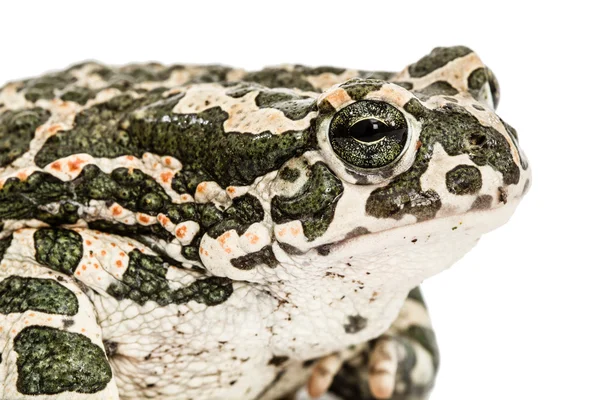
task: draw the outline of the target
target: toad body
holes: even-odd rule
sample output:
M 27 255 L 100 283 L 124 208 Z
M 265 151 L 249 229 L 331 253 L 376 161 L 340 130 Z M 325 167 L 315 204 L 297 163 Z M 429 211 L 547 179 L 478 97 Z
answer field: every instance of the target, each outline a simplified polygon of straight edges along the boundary
M 425 399 L 432 387 L 439 360 L 433 331 L 418 286 L 422 280 L 447 268 L 474 246 L 482 234 L 506 222 L 530 185 L 530 170 L 514 129 L 494 113 L 500 94 L 494 74 L 466 47 L 439 48 L 399 73 L 291 65 L 251 72 L 220 66 L 129 65 L 115 69 L 92 62 L 4 86 L 0 91 L 0 397 L 4 399 L 177 399 L 218 400 L 290 398 L 304 384 L 314 398 L 328 391 L 342 399 Z

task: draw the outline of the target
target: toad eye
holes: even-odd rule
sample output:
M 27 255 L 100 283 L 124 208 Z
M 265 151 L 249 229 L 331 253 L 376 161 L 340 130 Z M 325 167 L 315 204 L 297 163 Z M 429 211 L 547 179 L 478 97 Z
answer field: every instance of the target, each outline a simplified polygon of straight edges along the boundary
M 338 111 L 332 119 L 329 131 L 329 140 L 334 151 L 341 160 L 352 166 L 365 169 L 375 169 L 387 166 L 399 159 L 403 152 L 407 141 L 408 133 L 408 127 L 405 117 L 398 109 L 387 103 L 379 101 L 366 100 L 353 103 Z

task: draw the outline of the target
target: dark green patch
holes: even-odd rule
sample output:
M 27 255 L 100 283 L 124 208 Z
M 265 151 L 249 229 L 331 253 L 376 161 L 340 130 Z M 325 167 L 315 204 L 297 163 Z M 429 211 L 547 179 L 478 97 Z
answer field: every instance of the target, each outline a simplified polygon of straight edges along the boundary
M 61 97 L 62 100 L 75 102 L 81 105 L 86 105 L 87 101 L 96 96 L 96 91 L 84 87 L 80 87 L 74 86 L 64 93 Z
M 22 87 L 19 91 L 24 93 L 25 97 L 28 101 L 35 102 L 40 99 L 53 99 L 58 92 L 76 81 L 76 78 L 71 74 L 69 70 L 48 74 L 36 78 L 25 80 Z
M 298 66 L 291 70 L 280 68 L 266 68 L 262 70 L 248 73 L 243 77 L 244 81 L 253 82 L 272 88 L 282 88 L 299 89 L 303 91 L 317 91 L 306 78 L 307 72 L 313 75 L 315 71 L 307 68 L 307 67 Z
M 482 195 L 478 197 L 477 197 L 471 206 L 470 210 L 486 210 L 492 207 L 493 197 L 489 195 Z
M 98 104 L 84 110 L 76 116 L 73 129 L 61 131 L 47 140 L 35 157 L 36 165 L 42 168 L 53 161 L 76 153 L 87 153 L 95 157 L 104 157 L 111 158 L 131 154 L 140 156 L 144 153 L 140 150 L 134 151 L 129 133 L 124 129 L 126 119 L 132 111 L 146 104 L 153 103 L 161 98 L 161 92 L 155 91 L 136 99 L 129 95 L 119 95 L 106 102 Z
M 419 287 L 416 287 L 410 291 L 407 297 L 424 305 L 425 303 L 422 293 Z
M 50 279 L 29 278 L 16 276 L 10 276 L 0 282 L 0 314 L 21 313 L 31 310 L 52 314 L 58 314 L 72 316 L 78 313 L 78 303 L 76 295 L 70 290 L 54 280 Z
M 116 201 L 126 209 L 136 212 L 142 212 L 152 215 L 157 215 L 171 200 L 162 187 L 150 176 L 137 169 L 118 168 L 107 174 L 101 171 L 97 166 L 90 164 L 83 168 L 82 172 L 71 184 L 69 188 L 73 188 L 76 198 L 97 200 Z
M 527 159 L 519 144 L 519 137 L 517 132 L 512 126 L 505 122 L 506 121 L 501 120 L 504 126 L 513 142 L 517 149 L 519 156 L 521 167 L 525 170 L 529 168 L 528 160 Z
M 173 156 L 184 164 L 182 174 L 188 174 L 186 179 L 178 180 L 178 190 L 191 188 L 190 177 L 197 173 L 202 175 L 203 179 L 216 181 L 221 187 L 247 185 L 252 183 L 256 178 L 279 168 L 288 160 L 316 147 L 314 133 L 311 127 L 305 131 L 291 131 L 276 135 L 267 131 L 259 134 L 235 133 L 224 133 L 223 124 L 228 118 L 228 114 L 217 107 L 206 110 L 199 114 L 175 114 L 170 111 L 176 102 L 165 101 L 155 104 L 133 119 L 129 128 L 131 143 L 137 149 L 132 154 L 149 151 L 156 154 Z
M 270 88 L 280 88 L 299 89 L 305 91 L 310 91 L 317 92 L 318 90 L 308 81 L 307 77 L 312 76 L 317 76 L 326 73 L 330 73 L 339 75 L 347 70 L 340 68 L 327 66 L 317 67 L 309 67 L 301 65 L 295 65 L 290 68 L 283 68 L 273 67 L 254 72 L 247 73 L 243 78 L 244 81 L 257 83 Z
M 446 173 L 446 185 L 450 193 L 458 195 L 476 194 L 482 187 L 482 175 L 478 168 L 470 165 L 459 165 Z
M 40 108 L 34 108 L 17 111 L 6 111 L 0 114 L 0 167 L 5 167 L 29 150 L 29 145 L 35 134 L 36 128 L 46 122 L 50 116 L 49 112 Z
M 14 339 L 14 350 L 18 353 L 17 364 L 18 375 L 17 389 L 20 393 L 28 395 L 52 395 L 68 391 L 83 393 L 95 393 L 105 389 L 112 377 L 111 369 L 102 349 L 98 346 L 92 343 L 90 339 L 81 334 L 62 331 L 54 328 L 38 326 L 31 326 L 23 329 Z
M 363 330 L 367 326 L 368 320 L 360 315 L 356 315 L 348 316 L 348 323 L 344 325 L 344 329 L 347 334 L 355 334 Z
M 468 78 L 468 85 L 469 91 L 473 97 L 481 101 L 483 100 L 482 96 L 485 85 L 489 85 L 491 95 L 494 108 L 497 108 L 500 98 L 500 92 L 498 83 L 496 77 L 490 69 L 485 67 L 481 67 L 471 72 Z
M 2 239 L 0 239 L 0 261 L 2 261 L 6 252 L 6 251 L 10 246 L 12 242 L 13 236 L 11 233 L 10 235 Z
M 402 334 L 406 337 L 416 341 L 418 343 L 431 355 L 435 371 L 437 372 L 439 365 L 440 360 L 439 351 L 436 339 L 435 334 L 432 329 L 416 325 L 412 325 Z
M 453 96 L 459 93 L 451 84 L 446 81 L 437 81 L 424 88 L 414 92 L 417 97 L 422 101 L 426 101 L 433 96 L 441 96 L 439 95 L 448 96 Z
M 83 242 L 82 238 L 78 233 L 71 230 L 60 228 L 40 228 L 34 234 L 34 242 L 36 253 L 36 259 L 39 263 L 56 271 L 71 275 L 73 274 L 82 258 L 83 252 Z
M 465 56 L 473 52 L 469 48 L 462 46 L 457 46 L 453 47 L 439 47 L 432 50 L 430 54 L 422 58 L 417 62 L 409 66 L 408 70 L 412 77 L 422 77 L 442 67 L 455 59 Z
M 250 270 L 254 268 L 258 265 L 264 264 L 271 268 L 277 267 L 278 262 L 273 252 L 272 247 L 269 245 L 264 247 L 260 250 L 256 252 L 247 254 L 246 255 L 231 259 L 231 264 L 236 268 L 243 270 Z
M 294 120 L 299 120 L 304 118 L 312 111 L 316 111 L 316 102 L 314 98 L 306 96 L 302 96 L 291 92 L 287 92 L 272 90 L 267 91 L 261 91 L 257 96 L 255 100 L 256 104 L 259 108 L 272 108 L 282 111 L 287 118 Z
M 224 211 L 222 219 L 213 225 L 208 231 L 209 236 L 215 238 L 221 235 L 227 231 L 233 229 L 241 236 L 251 224 L 261 222 L 264 217 L 264 210 L 259 200 L 251 195 L 247 194 L 234 199 L 231 207 Z
M 372 92 L 380 90 L 381 88 L 386 82 L 380 80 L 374 79 L 369 79 L 353 78 L 343 83 L 340 87 L 344 89 L 349 96 L 354 100 L 361 100 L 367 95 Z
M 295 195 L 288 197 L 276 196 L 272 199 L 271 208 L 271 214 L 274 222 L 280 224 L 295 220 L 300 220 L 303 227 L 304 235 L 311 241 L 324 234 L 333 219 L 337 203 L 343 191 L 343 186 L 339 179 L 334 175 L 324 163 L 318 162 L 312 165 L 308 181 Z
M 393 83 L 408 90 L 412 90 L 414 86 L 411 82 L 398 81 L 396 82 L 391 82 Z
M 232 283 L 228 278 L 212 277 L 201 280 L 197 280 L 189 285 L 175 290 L 170 288 L 166 276 L 168 265 L 161 257 L 146 255 L 136 249 L 129 253 L 129 263 L 121 281 L 117 283 L 112 283 L 107 290 L 108 294 L 120 300 L 125 298 L 130 299 L 142 305 L 149 301 L 153 301 L 162 306 L 170 304 L 181 304 L 194 301 L 210 306 L 220 304 L 227 300 L 233 291 Z
M 279 178 L 288 182 L 294 182 L 299 178 L 301 173 L 299 169 L 295 168 L 290 168 L 286 166 L 279 173 Z

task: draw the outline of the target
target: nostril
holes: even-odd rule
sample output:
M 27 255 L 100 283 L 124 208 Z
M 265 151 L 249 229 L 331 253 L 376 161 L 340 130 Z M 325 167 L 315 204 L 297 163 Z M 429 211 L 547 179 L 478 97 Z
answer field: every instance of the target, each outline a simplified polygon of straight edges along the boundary
M 469 135 L 469 143 L 473 146 L 483 147 L 486 144 L 487 140 L 486 136 L 480 133 L 473 133 Z

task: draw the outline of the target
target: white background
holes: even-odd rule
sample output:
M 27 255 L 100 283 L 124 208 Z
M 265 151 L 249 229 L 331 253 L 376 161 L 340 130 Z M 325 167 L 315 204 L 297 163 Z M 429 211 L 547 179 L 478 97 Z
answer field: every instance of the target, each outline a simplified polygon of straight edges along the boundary
M 600 131 L 599 13 L 583 2 L 522 2 L 399 1 L 382 2 L 282 1 L 267 3 L 257 1 L 168 2 L 103 1 L 99 2 L 3 2 L 0 6 L 0 83 L 57 69 L 88 58 L 108 63 L 155 60 L 167 63 L 223 63 L 253 69 L 284 62 L 351 67 L 375 70 L 400 70 L 438 46 L 464 44 L 476 50 L 498 77 L 502 93 L 499 115 L 517 129 L 534 172 L 533 187 L 508 225 L 485 236 L 477 247 L 450 270 L 426 282 L 424 286 L 442 352 L 442 366 L 433 400 L 557 399 L 600 400 L 600 328 L 600 264 L 598 260 Z

